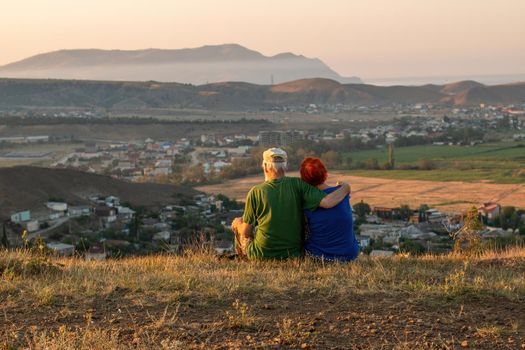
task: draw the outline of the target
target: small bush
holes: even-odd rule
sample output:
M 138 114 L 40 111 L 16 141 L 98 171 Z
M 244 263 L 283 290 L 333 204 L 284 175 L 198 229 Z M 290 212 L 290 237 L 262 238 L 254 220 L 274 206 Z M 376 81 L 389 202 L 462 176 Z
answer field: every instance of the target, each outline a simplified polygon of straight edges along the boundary
M 429 159 L 421 159 L 419 162 L 419 169 L 424 170 L 432 170 L 436 169 L 436 163 Z
M 7 259 L 0 256 L 0 277 L 11 279 L 16 276 L 26 277 L 31 276 L 42 275 L 52 273 L 56 273 L 61 270 L 61 266 L 52 262 L 45 257 L 39 256 L 34 256 L 30 255 L 30 256 L 22 258 Z

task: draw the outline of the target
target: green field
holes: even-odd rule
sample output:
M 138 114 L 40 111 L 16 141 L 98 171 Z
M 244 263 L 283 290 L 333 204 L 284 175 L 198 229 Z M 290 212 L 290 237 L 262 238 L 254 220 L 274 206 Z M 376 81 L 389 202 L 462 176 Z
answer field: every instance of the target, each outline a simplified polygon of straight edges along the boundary
M 470 146 L 426 145 L 395 148 L 395 157 L 396 170 L 365 170 L 357 169 L 352 171 L 354 175 L 400 179 L 442 181 L 481 181 L 485 180 L 498 183 L 525 183 L 525 145 L 518 143 L 495 143 Z M 371 150 L 351 152 L 344 155 L 352 159 L 352 165 L 356 166 L 371 159 L 377 159 L 380 166 L 388 161 L 388 152 L 386 148 Z M 437 168 L 433 170 L 403 170 L 402 168 L 408 166 L 418 167 L 419 162 L 424 159 L 430 160 Z

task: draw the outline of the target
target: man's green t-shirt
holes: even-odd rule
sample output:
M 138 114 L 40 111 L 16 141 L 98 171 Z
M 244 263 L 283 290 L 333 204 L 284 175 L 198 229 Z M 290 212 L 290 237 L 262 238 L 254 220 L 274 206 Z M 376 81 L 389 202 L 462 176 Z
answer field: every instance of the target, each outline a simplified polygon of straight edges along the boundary
M 248 258 L 253 259 L 276 258 L 287 258 L 301 255 L 302 236 L 304 221 L 303 209 L 315 210 L 326 195 L 324 192 L 310 185 L 298 178 L 288 177 L 283 177 L 271 181 L 267 181 L 252 188 L 247 195 L 243 218 L 243 222 L 257 227 L 254 239 L 247 252 Z

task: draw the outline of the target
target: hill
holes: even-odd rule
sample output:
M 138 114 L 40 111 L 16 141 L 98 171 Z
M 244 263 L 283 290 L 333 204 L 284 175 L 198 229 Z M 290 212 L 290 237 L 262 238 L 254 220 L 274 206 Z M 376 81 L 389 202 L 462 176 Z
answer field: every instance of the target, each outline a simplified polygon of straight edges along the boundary
M 523 103 L 525 100 L 525 83 L 512 83 L 514 84 L 509 84 L 490 86 L 479 86 L 470 88 L 455 95 L 454 100 L 454 104 L 460 105 L 485 103 L 486 104 L 506 104 Z
M 0 79 L 0 108 L 35 107 L 61 107 L 133 109 L 156 108 L 224 110 L 236 111 L 292 106 L 304 106 L 310 104 L 340 104 L 360 106 L 424 103 L 444 104 L 461 106 L 476 105 L 480 103 L 493 104 L 522 104 L 525 100 L 525 83 L 490 86 L 462 82 L 441 86 L 430 85 L 418 86 L 378 86 L 363 84 L 342 84 L 334 80 L 318 78 L 304 79 L 273 85 L 259 85 L 242 82 L 227 82 L 196 85 L 176 83 L 52 80 Z
M 320 60 L 284 52 L 273 56 L 265 56 L 258 52 L 235 44 L 225 44 L 173 50 L 154 49 L 138 50 L 100 50 L 96 49 L 64 50 L 40 54 L 0 67 L 0 77 L 23 78 L 81 79 L 86 80 L 154 81 L 200 84 L 208 82 L 239 81 L 261 84 L 269 84 L 272 80 L 280 82 L 304 78 L 319 77 L 334 79 L 344 83 L 360 83 L 360 78 L 346 78 L 339 75 Z
M 168 255 L 86 262 L 80 259 L 55 258 L 44 260 L 24 252 L 0 252 L 0 312 L 2 316 L 0 338 L 4 348 L 113 350 L 118 349 L 258 349 L 471 349 L 488 350 L 525 348 L 525 302 L 525 250 L 517 249 L 500 252 L 490 252 L 472 259 L 453 255 L 445 256 L 398 257 L 380 259 L 363 256 L 348 264 L 316 262 L 310 259 L 285 261 L 249 262 L 223 260 L 201 253 L 178 256 Z
M 193 189 L 179 186 L 144 183 L 133 183 L 117 180 L 107 176 L 66 169 L 54 169 L 24 166 L 8 168 L 0 168 L 0 218 L 5 218 L 14 212 L 27 209 L 36 210 L 42 209 L 50 197 L 60 198 L 71 204 L 84 204 L 88 203 L 87 197 L 91 195 L 113 195 L 119 197 L 122 202 L 128 202 L 133 205 L 156 206 L 172 203 L 184 196 L 188 196 L 199 193 Z

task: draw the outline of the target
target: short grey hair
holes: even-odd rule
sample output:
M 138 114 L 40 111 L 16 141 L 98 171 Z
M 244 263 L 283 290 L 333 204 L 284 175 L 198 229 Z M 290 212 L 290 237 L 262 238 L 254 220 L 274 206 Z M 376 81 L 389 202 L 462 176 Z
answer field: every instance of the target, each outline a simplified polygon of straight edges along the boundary
M 267 168 L 268 169 L 277 172 L 280 170 L 286 171 L 287 169 L 287 162 L 271 162 L 263 161 L 262 166 L 264 167 L 265 163 Z

